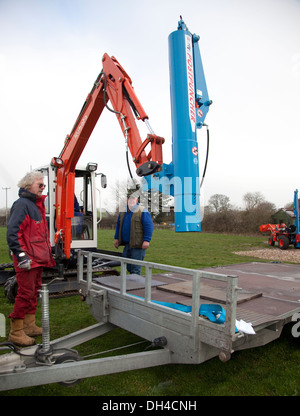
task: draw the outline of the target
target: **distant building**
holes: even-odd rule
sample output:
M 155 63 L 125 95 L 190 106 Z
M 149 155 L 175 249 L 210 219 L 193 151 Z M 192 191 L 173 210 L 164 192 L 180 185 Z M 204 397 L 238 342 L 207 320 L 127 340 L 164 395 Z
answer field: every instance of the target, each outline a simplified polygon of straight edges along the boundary
M 272 216 L 272 223 L 276 224 L 285 223 L 286 225 L 290 225 L 294 224 L 296 218 L 294 213 L 292 209 L 284 209 L 282 208 L 274 214 Z

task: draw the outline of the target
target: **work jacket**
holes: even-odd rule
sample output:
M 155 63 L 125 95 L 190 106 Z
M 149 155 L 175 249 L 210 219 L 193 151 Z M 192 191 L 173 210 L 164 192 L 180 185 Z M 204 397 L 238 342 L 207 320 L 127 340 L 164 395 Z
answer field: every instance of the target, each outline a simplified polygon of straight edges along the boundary
M 20 198 L 13 203 L 10 213 L 10 216 L 7 227 L 7 241 L 10 249 L 13 255 L 14 267 L 16 272 L 24 270 L 18 267 L 18 262 L 22 259 L 18 256 L 23 252 L 28 258 L 32 260 L 31 268 L 43 266 L 48 267 L 52 267 L 56 265 L 51 253 L 51 247 L 49 239 L 49 233 L 45 215 L 45 209 L 44 202 L 46 195 L 39 197 L 20 187 L 19 194 Z
M 132 248 L 141 248 L 144 241 L 150 242 L 152 237 L 153 229 L 153 224 L 151 216 L 149 212 L 141 206 L 142 205 L 137 204 L 132 212 L 130 209 L 126 212 L 121 212 L 119 215 L 115 234 L 115 238 L 119 240 L 119 244 L 122 245 L 128 244 Z

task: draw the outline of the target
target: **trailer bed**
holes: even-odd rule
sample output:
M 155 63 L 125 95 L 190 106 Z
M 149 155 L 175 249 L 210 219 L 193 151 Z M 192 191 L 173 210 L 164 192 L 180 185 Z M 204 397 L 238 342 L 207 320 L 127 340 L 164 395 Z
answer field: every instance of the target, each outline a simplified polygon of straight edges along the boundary
M 300 310 L 300 266 L 291 264 L 256 262 L 245 263 L 207 268 L 200 270 L 221 274 L 238 276 L 237 311 L 236 316 L 238 320 L 242 319 L 247 322 L 251 322 L 254 328 L 267 323 L 284 320 Z M 192 305 L 192 277 L 188 275 L 175 273 L 162 273 L 152 275 L 151 296 L 152 300 L 182 304 L 188 306 Z M 200 303 L 218 303 L 224 306 L 226 302 L 226 282 L 219 281 L 202 278 L 200 288 Z M 127 292 L 141 297 L 145 297 L 145 277 L 136 275 L 128 275 L 127 280 Z M 120 289 L 120 276 L 108 276 L 103 278 L 95 279 L 102 285 L 116 289 Z

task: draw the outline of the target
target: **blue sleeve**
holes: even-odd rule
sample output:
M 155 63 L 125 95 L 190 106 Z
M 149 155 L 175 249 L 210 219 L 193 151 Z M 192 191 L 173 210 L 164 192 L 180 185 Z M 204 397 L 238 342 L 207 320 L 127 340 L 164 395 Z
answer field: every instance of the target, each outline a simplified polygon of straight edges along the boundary
M 22 224 L 25 219 L 26 215 L 26 205 L 20 200 L 15 201 L 11 209 L 9 220 L 7 226 L 7 242 L 10 249 L 16 256 L 23 251 L 20 244 L 19 237 L 21 233 L 21 228 Z
M 114 238 L 115 239 L 119 239 L 119 235 L 120 221 L 120 213 L 119 213 L 117 222 L 116 227 Z
M 146 211 L 143 211 L 141 219 L 144 231 L 144 241 L 146 241 L 150 242 L 153 232 L 153 223 L 152 218 L 149 212 L 145 210 Z
M 74 210 L 75 212 L 79 212 L 80 210 L 80 206 L 77 199 L 76 195 L 74 193 Z

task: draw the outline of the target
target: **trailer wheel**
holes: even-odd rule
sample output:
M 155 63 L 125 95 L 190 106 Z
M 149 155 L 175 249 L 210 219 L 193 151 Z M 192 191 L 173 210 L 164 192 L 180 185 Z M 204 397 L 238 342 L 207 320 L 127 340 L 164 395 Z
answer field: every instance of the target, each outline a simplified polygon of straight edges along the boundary
M 16 278 L 16 275 L 15 275 L 8 278 L 4 285 L 4 291 L 5 295 L 11 303 L 13 303 L 15 302 L 15 298 L 17 294 L 18 286 Z
M 72 362 L 79 361 L 82 359 L 81 358 L 78 354 L 70 352 L 69 352 L 59 356 L 55 361 L 55 364 L 69 363 Z M 63 386 L 68 387 L 69 387 L 73 386 L 77 384 L 82 380 L 80 379 L 74 379 L 72 380 L 68 380 L 60 382 L 57 383 L 61 385 Z
M 225 363 L 226 362 L 230 360 L 231 358 L 231 353 L 227 351 L 220 351 L 219 355 L 219 359 L 223 362 Z
M 283 235 L 279 237 L 278 242 L 279 247 L 281 250 L 285 250 L 288 249 L 289 245 L 289 240 L 287 236 Z

